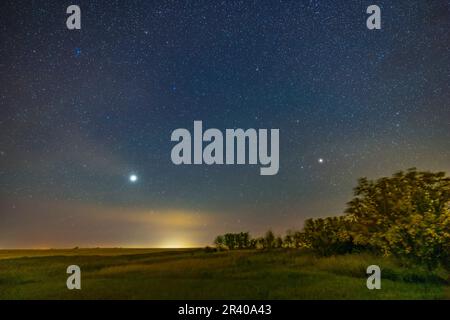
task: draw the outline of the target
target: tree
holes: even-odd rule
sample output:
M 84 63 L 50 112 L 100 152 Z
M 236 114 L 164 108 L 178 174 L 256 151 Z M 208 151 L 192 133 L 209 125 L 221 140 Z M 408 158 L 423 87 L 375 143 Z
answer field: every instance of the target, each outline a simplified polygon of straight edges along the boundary
M 265 242 L 265 248 L 271 249 L 272 247 L 273 249 L 275 237 L 274 233 L 270 230 L 269 229 L 266 233 L 264 238 Z
M 283 239 L 279 236 L 277 236 L 274 241 L 274 247 L 277 248 L 282 248 L 283 243 Z
M 385 255 L 393 255 L 423 263 L 431 269 L 440 263 L 445 266 L 449 264 L 450 256 L 450 178 L 445 176 L 445 173 L 420 172 L 413 168 L 405 172 L 399 172 L 388 178 L 387 177 L 372 181 L 365 178 L 360 179 L 354 191 L 356 197 L 348 203 L 346 211 L 346 219 L 351 222 L 350 231 L 355 243 L 369 247 Z
M 295 248 L 294 239 L 294 232 L 292 230 L 288 230 L 283 240 L 283 246 L 286 248 Z
M 242 232 L 238 233 L 225 233 L 227 234 L 217 236 L 214 242 L 217 248 L 228 248 L 229 250 L 238 249 L 244 249 L 249 248 L 253 246 L 256 247 L 256 242 L 251 243 L 251 238 L 249 232 Z
M 257 239 L 251 238 L 249 241 L 249 248 L 256 249 L 258 244 L 258 243 Z
M 262 249 L 266 248 L 266 241 L 264 237 L 258 237 L 256 240 L 256 248 L 258 249 Z
M 215 246 L 219 249 L 223 249 L 225 246 L 225 241 L 224 236 L 220 235 L 219 236 L 218 235 L 214 241 Z
M 224 235 L 224 241 L 227 248 L 231 250 L 235 249 L 237 247 L 237 243 L 235 234 L 229 233 L 228 233 Z
M 350 234 L 348 231 L 348 226 L 344 216 L 339 216 L 337 217 L 331 217 L 315 219 L 309 219 L 305 221 L 303 233 L 298 235 L 300 244 L 302 247 L 310 248 L 319 253 L 326 256 L 334 254 L 339 254 L 351 252 L 353 249 L 353 242 Z
M 240 233 L 239 234 L 239 248 L 241 249 L 245 248 L 249 248 L 250 244 L 250 237 L 249 232 L 242 232 Z
M 306 240 L 306 237 L 304 232 L 297 231 L 293 233 L 293 240 L 294 248 L 309 248 L 308 244 Z

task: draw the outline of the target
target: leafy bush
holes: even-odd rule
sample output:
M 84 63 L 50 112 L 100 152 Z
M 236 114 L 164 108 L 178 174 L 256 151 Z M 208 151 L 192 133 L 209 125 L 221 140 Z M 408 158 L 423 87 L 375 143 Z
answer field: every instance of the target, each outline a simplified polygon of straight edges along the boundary
M 347 205 L 345 215 L 340 216 L 306 220 L 302 231 L 288 231 L 284 239 L 277 237 L 269 230 L 264 237 L 252 239 L 248 233 L 229 233 L 216 238 L 215 243 L 218 248 L 236 249 L 251 248 L 262 249 L 281 248 L 308 248 L 324 256 L 354 252 L 370 251 L 387 256 L 391 255 L 433 269 L 440 265 L 450 271 L 450 178 L 443 173 L 420 172 L 413 168 L 405 172 L 401 171 L 390 177 L 385 177 L 374 181 L 363 178 L 359 179 L 358 185 L 354 190 L 354 197 Z
M 385 255 L 394 255 L 401 258 L 406 258 L 433 268 L 440 264 L 449 268 L 450 254 L 450 179 L 443 173 L 419 172 L 414 169 L 410 169 L 406 172 L 399 172 L 391 177 L 370 181 L 364 178 L 359 180 L 359 184 L 355 190 L 355 198 L 348 203 L 345 219 L 350 222 L 349 232 L 352 236 L 355 244 L 370 247 Z
M 310 219 L 306 220 L 303 231 L 304 247 L 310 248 L 322 255 L 327 256 L 333 254 L 340 254 L 352 252 L 354 246 L 351 235 L 348 231 L 348 226 L 344 217 L 326 217 L 328 218 Z

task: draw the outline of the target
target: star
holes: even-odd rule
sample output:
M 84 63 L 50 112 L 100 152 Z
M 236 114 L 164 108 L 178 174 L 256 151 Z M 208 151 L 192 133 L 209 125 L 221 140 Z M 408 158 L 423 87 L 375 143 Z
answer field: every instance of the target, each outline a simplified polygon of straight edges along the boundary
M 0 213 L 8 221 L 0 223 L 0 245 L 35 246 L 38 241 L 46 242 L 47 234 L 29 233 L 26 226 L 43 218 L 30 203 L 42 202 L 46 217 L 61 217 L 60 211 L 72 214 L 71 201 L 88 206 L 94 203 L 106 211 L 139 208 L 173 211 L 173 206 L 188 216 L 194 207 L 202 210 L 211 228 L 204 234 L 193 233 L 194 242 L 207 245 L 216 235 L 215 224 L 231 228 L 239 217 L 243 225 L 257 211 L 266 218 L 248 224 L 256 237 L 259 231 L 271 228 L 282 230 L 294 228 L 291 222 L 322 215 L 324 211 L 336 213 L 361 176 L 383 177 L 411 166 L 450 172 L 450 154 L 447 140 L 443 138 L 448 131 L 448 80 L 443 72 L 449 51 L 447 19 L 428 20 L 425 28 L 414 26 L 418 15 L 441 11 L 448 6 L 422 0 L 404 11 L 400 3 L 386 8 L 396 19 L 397 32 L 383 32 L 373 37 L 361 15 L 358 28 L 335 17 L 358 21 L 359 7 L 344 6 L 332 1 L 309 0 L 305 1 L 272 1 L 259 10 L 246 0 L 237 6 L 231 1 L 205 2 L 194 15 L 188 7 L 184 17 L 176 16 L 177 5 L 169 0 L 158 6 L 130 4 L 124 1 L 105 17 L 85 17 L 81 39 L 80 32 L 66 31 L 64 8 L 53 3 L 45 6 L 46 12 L 64 19 L 38 19 L 32 23 L 19 19 L 8 19 L 9 35 L 1 40 L 10 57 L 28 57 L 24 59 L 10 59 L 3 66 L 0 104 L 9 104 L 0 121 L 3 139 L 0 145 L 0 177 L 8 185 L 1 187 L 2 206 L 9 208 L 16 202 L 18 214 Z M 280 129 L 279 174 L 261 179 L 256 165 L 230 166 L 174 166 L 170 158 L 172 148 L 171 133 L 178 128 L 189 128 L 194 119 L 203 121 L 205 129 L 216 128 L 223 132 L 229 129 Z M 87 227 L 68 238 L 51 224 L 52 244 L 93 245 L 98 242 L 109 244 L 135 231 L 130 223 L 121 225 L 110 235 L 94 234 L 95 228 Z M 150 223 L 148 234 L 133 234 L 133 244 L 144 246 L 160 243 L 158 234 Z M 13 6 L 14 1 L 6 1 L 6 14 L 25 17 L 30 14 L 24 6 Z M 272 219 L 274 205 L 287 219 Z M 102 12 L 102 5 L 97 2 L 88 10 Z M 319 23 L 325 25 L 311 34 L 308 30 Z M 249 15 L 258 15 L 257 21 L 245 22 Z M 316 206 L 320 193 L 328 200 Z M 194 34 L 193 42 L 186 41 L 185 34 Z M 67 210 L 58 209 L 60 203 L 67 203 Z M 234 21 L 243 21 L 245 32 Z M 7 240 L 7 235 L 14 231 L 16 237 Z M 232 12 L 232 21 L 222 17 Z M 116 24 L 133 17 L 131 23 Z M 167 226 L 167 235 L 171 236 L 172 228 Z M 304 19 L 299 19 L 298 12 L 304 12 Z M 343 31 L 335 38 L 334 30 Z

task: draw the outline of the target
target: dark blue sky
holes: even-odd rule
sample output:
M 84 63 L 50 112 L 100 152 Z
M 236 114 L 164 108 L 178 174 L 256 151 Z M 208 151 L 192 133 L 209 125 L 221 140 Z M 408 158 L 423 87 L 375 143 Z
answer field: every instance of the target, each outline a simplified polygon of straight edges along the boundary
M 0 42 L 0 247 L 45 247 L 110 245 L 133 246 L 167 246 L 207 244 L 219 233 L 229 231 L 249 231 L 257 235 L 270 227 L 280 233 L 290 228 L 300 228 L 305 218 L 341 214 L 358 178 L 364 176 L 374 178 L 412 167 L 450 172 L 450 1 L 165 1 L 6 1 L 1 3 Z M 259 176 L 259 166 L 174 166 L 170 160 L 171 132 L 177 128 L 193 129 L 193 120 L 202 120 L 205 128 L 280 128 L 280 172 L 274 176 Z M 366 27 L 366 7 L 372 4 L 380 5 L 382 15 L 382 30 L 369 31 Z M 78 3 L 82 13 L 82 29 L 70 31 L 66 27 L 66 7 Z M 128 177 L 133 172 L 139 176 L 137 183 L 130 183 Z

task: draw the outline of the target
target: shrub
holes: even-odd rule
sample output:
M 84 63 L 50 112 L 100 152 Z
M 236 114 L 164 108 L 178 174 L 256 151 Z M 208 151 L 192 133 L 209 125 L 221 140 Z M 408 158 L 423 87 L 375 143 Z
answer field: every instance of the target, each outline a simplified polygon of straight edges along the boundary
M 349 231 L 357 244 L 373 248 L 384 255 L 392 255 L 402 258 L 406 258 L 433 268 L 440 264 L 448 268 L 450 257 L 450 178 L 446 177 L 444 173 L 419 172 L 414 169 L 410 169 L 406 172 L 399 172 L 391 177 L 370 181 L 364 178 L 359 180 L 358 185 L 355 189 L 355 198 L 348 203 L 346 219 L 351 222 Z

